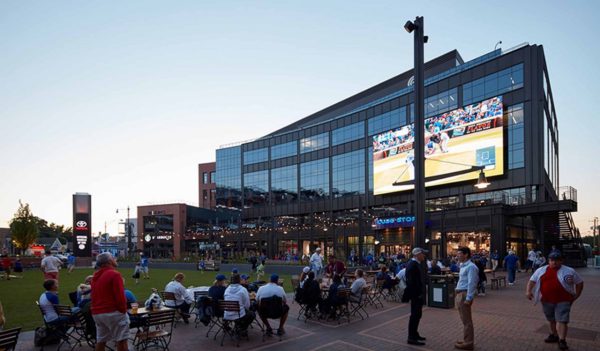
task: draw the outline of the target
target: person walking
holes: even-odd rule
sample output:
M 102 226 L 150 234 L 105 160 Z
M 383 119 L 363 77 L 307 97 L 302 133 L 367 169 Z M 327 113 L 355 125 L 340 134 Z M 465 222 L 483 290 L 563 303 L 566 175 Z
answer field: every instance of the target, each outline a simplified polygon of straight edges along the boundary
M 6 280 L 10 280 L 11 279 L 11 275 L 12 261 L 8 255 L 6 254 L 4 254 L 2 260 L 2 266 L 4 270 Z
M 96 351 L 104 351 L 108 341 L 116 341 L 118 351 L 128 351 L 129 325 L 129 319 L 127 313 L 127 304 L 124 287 L 123 278 L 120 273 L 116 270 L 117 263 L 113 256 L 107 251 L 98 255 L 96 259 L 97 265 L 100 268 L 94 273 L 91 284 L 91 312 L 96 325 Z
M 509 254 L 505 257 L 504 261 L 504 265 L 507 271 L 508 275 L 508 283 L 510 286 L 514 285 L 516 278 L 516 273 L 518 266 L 519 262 L 519 258 L 517 257 L 513 251 L 509 251 Z
M 424 283 L 422 279 L 422 264 L 425 260 L 425 255 L 428 251 L 418 247 L 417 247 L 412 250 L 413 258 L 408 262 L 405 273 L 406 283 L 407 286 L 404 291 L 402 298 L 402 302 L 411 302 L 411 314 L 409 319 L 407 344 L 416 345 L 420 346 L 425 345 L 426 338 L 421 336 L 418 331 L 419 322 L 422 316 L 422 310 L 424 302 L 424 296 L 425 292 L 424 288 Z
M 57 281 L 59 280 L 59 268 L 63 265 L 59 258 L 52 255 L 50 250 L 45 250 L 45 256 L 42 260 L 40 265 L 40 269 L 41 269 L 44 275 L 44 280 L 53 279 Z
M 321 252 L 321 248 L 317 247 L 312 255 L 310 259 L 310 264 L 311 270 L 315 272 L 316 276 L 319 277 L 321 273 L 323 266 L 323 259 L 320 254 Z
M 477 292 L 477 287 L 479 280 L 479 269 L 471 260 L 471 250 L 467 247 L 459 247 L 457 253 L 457 258 L 460 263 L 459 280 L 456 287 L 455 304 L 457 307 L 463 326 L 463 341 L 459 341 L 455 343 L 455 348 L 462 350 L 474 350 L 474 332 L 471 307 L 475 296 Z
M 141 256 L 140 264 L 142 271 L 143 275 L 143 279 L 150 279 L 149 274 L 149 262 L 148 258 L 144 255 Z
M 73 254 L 69 252 L 67 259 L 67 265 L 68 273 L 70 274 L 73 270 L 75 266 L 76 258 Z
M 537 257 L 537 255 L 536 251 L 532 248 L 531 248 L 528 254 L 527 259 L 525 266 L 525 272 L 527 272 L 529 268 L 530 269 L 533 274 L 534 269 L 533 269 L 535 261 Z
M 499 255 L 497 250 L 494 250 L 494 251 L 490 256 L 491 261 L 492 265 L 492 271 L 494 271 L 495 272 L 498 266 L 499 260 Z
M 529 300 L 533 300 L 535 305 L 540 301 L 542 302 L 543 312 L 549 324 L 550 334 L 544 341 L 547 343 L 558 343 L 559 350 L 568 350 L 568 346 L 566 340 L 570 312 L 572 305 L 580 296 L 583 290 L 584 283 L 582 279 L 574 269 L 562 264 L 563 258 L 559 251 L 554 251 L 549 254 L 549 260 L 548 265 L 540 267 L 530 278 L 526 290 L 526 296 Z

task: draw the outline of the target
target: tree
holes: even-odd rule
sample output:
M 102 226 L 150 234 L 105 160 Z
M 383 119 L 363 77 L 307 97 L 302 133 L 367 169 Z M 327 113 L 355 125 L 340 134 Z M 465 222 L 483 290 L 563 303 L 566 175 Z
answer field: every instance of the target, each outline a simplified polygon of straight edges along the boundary
M 13 240 L 16 247 L 23 251 L 27 249 L 31 244 L 35 243 L 38 236 L 39 230 L 37 223 L 37 219 L 31 211 L 27 203 L 24 205 L 19 199 L 19 207 L 9 225 Z

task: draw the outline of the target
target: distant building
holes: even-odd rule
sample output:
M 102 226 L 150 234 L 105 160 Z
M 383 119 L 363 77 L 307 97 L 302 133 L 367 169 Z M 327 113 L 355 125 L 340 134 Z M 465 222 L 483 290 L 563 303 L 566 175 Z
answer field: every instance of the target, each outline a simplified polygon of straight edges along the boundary
M 216 191 L 215 176 L 215 172 L 216 162 L 209 162 L 207 163 L 203 163 L 198 165 L 199 184 L 199 207 L 207 209 L 214 209 L 216 205 Z

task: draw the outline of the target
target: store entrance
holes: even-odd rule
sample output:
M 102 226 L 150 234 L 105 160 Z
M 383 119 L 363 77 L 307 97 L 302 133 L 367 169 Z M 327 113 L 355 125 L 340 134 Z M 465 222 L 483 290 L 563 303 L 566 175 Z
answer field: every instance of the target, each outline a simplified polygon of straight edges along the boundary
M 455 255 L 458 248 L 461 247 L 469 247 L 473 253 L 484 251 L 489 252 L 490 246 L 490 242 L 491 234 L 488 232 L 448 232 L 446 235 L 446 240 L 447 244 L 446 246 L 448 255 Z

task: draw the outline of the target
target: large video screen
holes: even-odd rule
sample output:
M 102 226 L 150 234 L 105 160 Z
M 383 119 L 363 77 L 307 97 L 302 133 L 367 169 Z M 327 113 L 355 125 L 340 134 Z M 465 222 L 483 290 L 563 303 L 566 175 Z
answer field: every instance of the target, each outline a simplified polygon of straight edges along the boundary
M 502 97 L 499 96 L 437 116 L 425 119 L 425 172 L 426 186 L 433 186 L 468 180 L 477 179 L 479 172 L 475 171 L 461 174 L 449 174 L 467 170 L 472 166 L 485 166 L 486 177 L 502 175 L 504 171 L 503 110 Z M 413 189 L 415 185 L 408 183 L 414 179 L 414 152 L 413 148 L 414 136 L 414 124 L 373 136 L 373 166 L 374 194 L 377 195 Z M 426 180 L 433 176 L 435 180 Z M 449 173 L 448 177 L 442 176 Z

